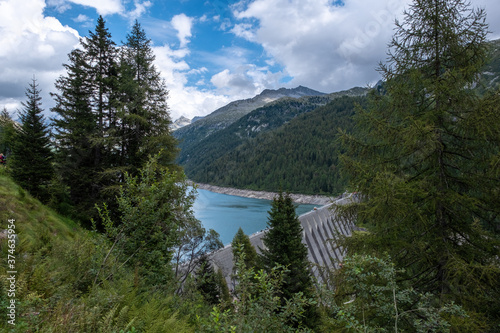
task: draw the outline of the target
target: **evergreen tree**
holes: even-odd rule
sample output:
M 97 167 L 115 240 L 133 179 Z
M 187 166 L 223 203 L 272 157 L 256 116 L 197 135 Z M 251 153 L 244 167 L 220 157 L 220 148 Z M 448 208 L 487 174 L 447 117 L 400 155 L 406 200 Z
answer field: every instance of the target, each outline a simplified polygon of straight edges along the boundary
M 122 153 L 123 161 L 133 173 L 147 160 L 148 154 L 156 153 L 163 149 L 163 155 L 161 161 L 164 165 L 172 164 L 177 154 L 176 141 L 171 134 L 170 128 L 171 120 L 169 115 L 167 102 L 168 92 L 164 81 L 154 65 L 155 57 L 151 48 L 151 41 L 146 35 L 140 24 L 136 21 L 131 32 L 127 37 L 121 57 L 121 85 L 120 102 L 123 121 L 122 144 Z
M 243 231 L 241 226 L 233 238 L 231 245 L 234 259 L 232 261 L 237 262 L 240 256 L 240 252 L 239 249 L 241 248 L 245 255 L 244 258 L 244 262 L 247 268 L 255 268 L 257 271 L 257 253 L 254 247 L 251 243 L 249 238 Z
M 66 67 L 67 73 L 56 81 L 57 94 L 53 94 L 57 103 L 53 111 L 58 114 L 54 121 L 60 146 L 58 153 L 58 169 L 65 185 L 69 186 L 71 198 L 80 212 L 86 213 L 87 219 L 95 215 L 94 204 L 105 201 L 114 215 L 117 209 L 116 197 L 119 187 L 125 180 L 126 171 L 132 176 L 138 175 L 138 169 L 146 163 L 149 154 L 156 154 L 162 151 L 160 163 L 172 166 L 176 153 L 175 140 L 171 135 L 169 127 L 170 121 L 166 100 L 168 93 L 160 76 L 153 64 L 154 58 L 149 41 L 137 21 L 131 34 L 127 36 L 127 43 L 120 52 L 113 41 L 103 18 L 99 17 L 94 33 L 89 31 L 89 37 L 81 40 L 82 49 L 71 52 Z
M 0 113 L 0 153 L 4 154 L 5 158 L 9 156 L 12 150 L 13 142 L 15 134 L 15 126 L 14 122 L 11 117 L 6 108 Z
M 263 242 L 267 249 L 262 249 L 261 259 L 265 271 L 269 273 L 278 265 L 284 266 L 287 270 L 284 275 L 280 295 L 283 302 L 292 299 L 296 294 L 300 292 L 308 299 L 312 297 L 313 293 L 313 283 L 309 268 L 308 253 L 306 246 L 302 242 L 302 234 L 303 230 L 297 215 L 295 211 L 295 207 L 289 194 L 281 193 L 273 199 L 268 222 L 269 229 L 263 238 Z M 317 319 L 316 312 L 314 306 L 308 306 L 306 313 L 305 319 L 307 326 L 314 326 Z
M 386 82 L 383 92 L 373 92 L 368 110 L 359 109 L 355 118 L 357 124 L 354 135 L 342 134 L 347 152 L 343 157 L 344 173 L 352 178 L 351 189 L 361 192 L 365 200 L 354 205 L 358 224 L 367 226 L 372 234 L 361 239 L 355 237 L 348 241 L 348 248 L 353 252 L 389 253 L 398 266 L 405 269 L 405 274 L 401 276 L 419 290 L 434 293 L 442 305 L 451 299 L 464 305 L 467 310 L 482 313 L 490 323 L 500 322 L 499 252 L 500 198 L 498 194 L 499 174 L 495 169 L 495 160 L 498 156 L 500 143 L 498 95 L 489 94 L 482 98 L 473 90 L 487 57 L 485 13 L 481 10 L 471 10 L 466 2 L 459 0 L 429 0 L 413 2 L 402 23 L 397 22 L 396 33 L 390 45 L 389 62 L 380 68 Z M 350 206 L 346 213 L 353 213 Z
M 121 121 L 117 112 L 118 103 L 117 96 L 119 88 L 118 81 L 119 74 L 118 49 L 115 44 L 103 18 L 99 16 L 94 32 L 89 30 L 89 36 L 81 40 L 85 62 L 85 66 L 89 80 L 90 106 L 95 118 L 95 131 L 91 137 L 93 145 L 94 171 L 96 176 L 93 185 L 99 194 L 99 200 L 108 202 L 112 209 L 116 208 L 115 198 L 118 193 L 117 181 L 124 181 L 123 170 L 119 169 L 120 143 L 117 128 Z
M 200 259 L 198 272 L 196 273 L 195 284 L 196 282 L 196 287 L 202 294 L 207 302 L 211 305 L 217 305 L 223 301 L 227 301 L 230 299 L 229 295 L 229 291 L 226 283 L 220 271 L 215 272 L 213 267 L 209 261 L 207 255 L 203 255 Z
M 67 71 L 66 76 L 62 76 L 56 80 L 55 86 L 59 90 L 59 94 L 50 94 L 55 98 L 56 106 L 51 110 L 59 115 L 52 120 L 55 128 L 55 137 L 58 143 L 57 160 L 57 169 L 62 178 L 63 183 L 69 187 L 72 202 L 77 204 L 77 208 L 82 214 L 91 210 L 98 197 L 98 170 L 95 165 L 96 157 L 99 147 L 91 140 L 97 136 L 96 117 L 91 108 L 91 81 L 83 50 L 74 50 L 69 55 L 69 64 L 64 65 Z
M 50 133 L 48 125 L 45 124 L 45 119 L 42 113 L 40 92 L 35 78 L 26 90 L 27 101 L 22 103 L 24 108 L 20 113 L 21 129 L 14 135 L 13 155 L 10 164 L 10 170 L 15 181 L 33 195 L 41 200 L 47 200 L 47 186 L 53 175 L 53 169 L 52 162 L 53 156 L 50 145 Z
M 55 98 L 56 106 L 52 109 L 57 115 L 53 120 L 58 141 L 57 168 L 63 182 L 69 189 L 71 198 L 79 213 L 83 213 L 83 220 L 90 221 L 90 217 L 96 217 L 96 212 L 93 207 L 98 202 L 108 202 L 112 208 L 116 207 L 115 197 L 117 193 L 116 182 L 123 179 L 123 174 L 115 170 L 120 152 L 117 137 L 116 128 L 120 122 L 117 116 L 117 100 L 118 80 L 117 49 L 106 26 L 103 18 L 99 16 L 94 33 L 89 30 L 89 37 L 81 39 L 82 50 L 73 50 L 69 55 L 69 63 L 65 65 L 67 74 L 58 78 L 55 85 L 59 92 L 51 95 Z

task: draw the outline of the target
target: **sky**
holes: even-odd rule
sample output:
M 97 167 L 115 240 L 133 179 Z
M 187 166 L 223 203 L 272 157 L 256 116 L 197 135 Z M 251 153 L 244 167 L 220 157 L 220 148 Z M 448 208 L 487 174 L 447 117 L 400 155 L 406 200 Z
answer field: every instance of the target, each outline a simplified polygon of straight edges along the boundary
M 42 106 L 47 117 L 53 116 L 50 110 L 55 104 L 49 93 L 55 92 L 54 81 L 65 73 L 63 64 L 68 63 L 68 55 L 90 31 L 94 31 L 99 15 L 103 17 L 114 41 L 121 46 L 136 19 L 151 40 L 156 57 L 155 64 L 165 81 L 168 89 L 171 118 L 203 116 L 232 101 L 253 97 L 265 89 L 292 88 L 301 85 L 326 93 L 362 86 L 372 85 L 380 79 L 377 66 L 386 59 L 387 46 L 394 31 L 394 20 L 400 18 L 411 0 L 213 0 L 0 0 L 0 110 L 7 109 L 16 120 L 16 111 L 22 109 L 21 102 L 26 100 L 25 91 L 34 76 L 42 92 Z M 472 6 L 486 9 L 491 39 L 500 38 L 500 0 L 471 0 Z

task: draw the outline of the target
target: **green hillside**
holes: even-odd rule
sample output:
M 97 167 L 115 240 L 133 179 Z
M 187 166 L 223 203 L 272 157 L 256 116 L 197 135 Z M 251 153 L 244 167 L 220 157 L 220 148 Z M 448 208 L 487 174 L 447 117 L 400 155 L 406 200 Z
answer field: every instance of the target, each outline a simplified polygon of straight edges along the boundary
M 173 134 L 179 141 L 179 147 L 181 150 L 181 159 L 184 154 L 187 154 L 203 140 L 210 135 L 224 129 L 232 124 L 252 111 L 282 98 L 290 97 L 299 98 L 303 96 L 321 96 L 326 94 L 304 87 L 300 86 L 292 89 L 281 88 L 277 90 L 266 89 L 256 96 L 248 99 L 234 101 L 216 110 L 210 114 L 186 126 L 177 129 Z
M 220 150 L 220 157 L 212 158 L 210 162 L 191 169 L 190 178 L 200 182 L 211 182 L 218 185 L 271 191 L 281 188 L 294 192 L 308 194 L 339 194 L 344 190 L 345 182 L 341 177 L 337 169 L 339 149 L 336 140 L 338 128 L 348 129 L 352 127 L 351 117 L 354 112 L 355 105 L 365 103 L 365 97 L 349 97 L 345 96 L 335 99 L 326 105 L 296 117 L 274 131 L 270 131 L 252 136 L 250 131 L 247 140 L 227 139 L 227 144 L 217 146 Z M 243 133 L 240 127 L 236 133 Z
M 199 182 L 205 182 L 220 185 L 228 185 L 227 181 L 220 183 L 221 179 L 224 175 L 222 170 L 218 167 L 214 168 L 219 158 L 233 165 L 235 161 L 229 160 L 225 156 L 242 145 L 269 132 L 274 131 L 301 114 L 310 112 L 342 96 L 357 96 L 364 95 L 368 90 L 364 88 L 354 88 L 349 90 L 322 96 L 310 96 L 298 98 L 283 98 L 250 112 L 226 128 L 215 132 L 202 140 L 184 147 L 180 154 L 178 161 L 184 168 L 189 178 Z M 274 186 L 277 180 L 276 178 L 266 189 L 276 190 L 279 188 Z M 230 182 L 237 187 L 244 186 L 238 182 Z M 298 191 L 298 188 L 290 188 L 291 191 Z M 254 188 L 265 189 L 258 186 Z M 227 171 L 225 166 L 223 172 Z
M 178 314 L 179 305 L 174 303 L 174 297 L 160 293 L 153 293 L 153 289 L 141 286 L 140 281 L 135 281 L 134 271 L 125 266 L 115 270 L 113 278 L 100 285 L 94 285 L 94 277 L 99 270 L 108 271 L 108 265 L 100 266 L 112 245 L 102 235 L 84 230 L 71 220 L 63 217 L 43 205 L 24 191 L 5 175 L 2 167 L 0 177 L 0 230 L 2 234 L 0 244 L 2 260 L 0 270 L 1 281 L 0 302 L 0 331 L 5 332 L 156 332 L 189 332 L 194 330 Z M 9 220 L 13 219 L 17 236 L 15 247 L 9 243 L 7 233 Z M 10 324 L 7 319 L 13 320 L 6 315 L 13 313 L 6 307 L 11 304 L 11 300 L 15 300 L 15 326 Z M 8 277 L 12 276 L 11 271 L 16 271 L 14 289 Z M 107 262 L 112 263 L 115 259 L 111 254 Z
M 299 114 L 313 110 L 319 105 L 318 100 L 324 104 L 326 102 L 324 97 L 315 97 L 317 96 L 298 99 L 286 98 L 257 109 L 244 116 L 226 128 L 216 132 L 181 152 L 178 161 L 183 166 L 188 177 L 192 177 L 201 171 L 205 170 L 211 163 L 229 151 L 234 149 L 250 138 L 279 127 Z

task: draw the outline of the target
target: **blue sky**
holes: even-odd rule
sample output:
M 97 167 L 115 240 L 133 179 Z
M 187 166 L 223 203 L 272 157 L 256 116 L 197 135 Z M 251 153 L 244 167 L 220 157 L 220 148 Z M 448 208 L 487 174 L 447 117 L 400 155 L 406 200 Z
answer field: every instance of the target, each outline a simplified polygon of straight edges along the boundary
M 140 23 L 153 43 L 157 67 L 161 72 L 169 90 L 169 102 L 171 115 L 174 120 L 183 115 L 189 118 L 209 113 L 233 100 L 253 97 L 266 88 L 294 87 L 301 85 L 327 93 L 372 84 L 380 78 L 375 68 L 386 56 L 386 46 L 393 32 L 394 19 L 399 18 L 410 0 L 390 0 L 384 1 L 362 0 L 217 0 L 213 1 L 195 0 L 0 0 L 0 109 L 6 108 L 12 113 L 21 108 L 26 86 L 35 74 L 42 91 L 43 105 L 48 115 L 54 103 L 49 94 L 54 91 L 54 80 L 64 73 L 63 63 L 67 63 L 67 54 L 78 45 L 79 38 L 87 36 L 89 30 L 94 30 L 98 15 L 103 16 L 115 42 L 121 45 L 136 18 Z M 500 38 L 500 2 L 496 0 L 472 0 L 472 6 L 486 8 L 492 38 Z

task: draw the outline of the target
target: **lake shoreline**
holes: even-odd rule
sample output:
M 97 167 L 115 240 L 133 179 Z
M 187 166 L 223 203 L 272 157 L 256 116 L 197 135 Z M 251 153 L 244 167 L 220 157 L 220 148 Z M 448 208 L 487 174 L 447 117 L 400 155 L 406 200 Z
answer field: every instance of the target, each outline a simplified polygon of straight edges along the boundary
M 238 196 L 247 198 L 262 199 L 272 200 L 278 193 L 274 192 L 260 191 L 251 190 L 217 186 L 208 184 L 200 183 L 196 183 L 191 181 L 191 183 L 200 189 L 206 190 L 217 193 Z M 314 205 L 323 206 L 328 204 L 334 201 L 335 197 L 315 195 L 293 194 L 289 194 L 294 202 L 300 204 L 310 204 Z

